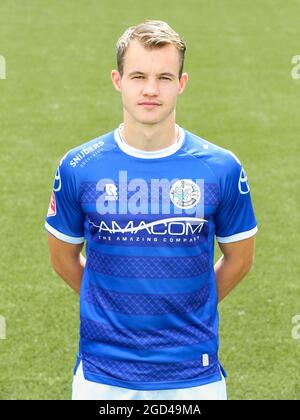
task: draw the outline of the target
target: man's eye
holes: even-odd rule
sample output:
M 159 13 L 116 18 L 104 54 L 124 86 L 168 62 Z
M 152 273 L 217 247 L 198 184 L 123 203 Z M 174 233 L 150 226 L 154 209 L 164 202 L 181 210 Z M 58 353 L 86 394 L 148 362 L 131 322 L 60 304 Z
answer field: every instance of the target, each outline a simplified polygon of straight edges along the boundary
M 141 79 L 144 77 L 142 76 L 137 76 L 133 77 L 133 79 Z
M 165 80 L 169 80 L 170 82 L 171 79 L 167 77 L 161 77 L 161 79 Z

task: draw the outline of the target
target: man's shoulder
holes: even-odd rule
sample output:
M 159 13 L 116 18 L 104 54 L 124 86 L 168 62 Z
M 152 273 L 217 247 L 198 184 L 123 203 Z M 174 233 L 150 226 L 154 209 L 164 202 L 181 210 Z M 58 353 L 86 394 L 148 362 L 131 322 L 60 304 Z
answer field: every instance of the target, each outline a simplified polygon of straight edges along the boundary
M 67 151 L 67 152 L 60 161 L 60 165 L 69 168 L 76 168 L 85 166 L 89 162 L 100 156 L 102 154 L 110 150 L 115 146 L 114 137 L 114 130 L 109 132 L 102 135 L 98 136 L 79 145 Z
M 233 169 L 241 166 L 240 162 L 236 155 L 231 151 L 207 140 L 189 131 L 185 130 L 186 136 L 185 150 L 188 154 L 192 155 L 200 160 L 207 165 L 213 170 L 217 172 L 223 172 L 226 167 L 226 172 L 230 171 L 231 167 Z
M 231 161 L 233 159 L 238 161 L 238 159 L 231 151 L 205 139 L 185 129 L 187 140 L 187 149 L 190 149 L 190 153 L 194 154 L 200 157 L 207 157 L 214 156 L 223 159 Z

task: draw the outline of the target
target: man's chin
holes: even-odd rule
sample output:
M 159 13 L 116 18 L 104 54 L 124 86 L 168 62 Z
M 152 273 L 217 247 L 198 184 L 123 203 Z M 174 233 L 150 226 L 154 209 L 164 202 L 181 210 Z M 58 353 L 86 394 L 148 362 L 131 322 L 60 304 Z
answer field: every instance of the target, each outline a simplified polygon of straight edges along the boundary
M 129 118 L 130 119 L 134 120 L 137 124 L 152 125 L 156 125 L 161 123 L 168 118 L 171 112 L 168 113 L 164 112 L 162 116 L 162 113 L 148 112 L 138 112 L 134 113 L 132 112 L 128 112 L 128 108 L 127 110 L 125 109 L 127 111 Z
M 135 119 L 136 122 L 140 124 L 149 125 L 154 125 L 158 124 L 162 121 L 161 119 L 149 118 L 138 118 L 140 119 Z
M 165 116 L 159 115 L 161 116 L 156 115 L 152 115 L 148 114 L 150 115 L 139 115 L 135 118 L 137 122 L 141 123 L 142 124 L 147 124 L 151 125 L 158 124 L 164 120 L 165 118 Z

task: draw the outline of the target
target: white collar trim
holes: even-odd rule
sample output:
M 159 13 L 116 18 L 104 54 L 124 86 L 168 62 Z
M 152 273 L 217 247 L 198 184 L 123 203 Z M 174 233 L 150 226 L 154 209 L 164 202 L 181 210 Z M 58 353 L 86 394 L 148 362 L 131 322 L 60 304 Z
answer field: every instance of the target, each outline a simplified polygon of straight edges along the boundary
M 166 157 L 175 153 L 180 149 L 183 143 L 185 137 L 185 133 L 183 129 L 176 124 L 179 133 L 177 141 L 169 147 L 156 151 L 146 151 L 135 148 L 127 144 L 121 136 L 120 129 L 125 124 L 121 123 L 118 128 L 114 130 L 114 136 L 115 140 L 122 151 L 127 154 L 135 157 L 147 159 L 159 158 Z

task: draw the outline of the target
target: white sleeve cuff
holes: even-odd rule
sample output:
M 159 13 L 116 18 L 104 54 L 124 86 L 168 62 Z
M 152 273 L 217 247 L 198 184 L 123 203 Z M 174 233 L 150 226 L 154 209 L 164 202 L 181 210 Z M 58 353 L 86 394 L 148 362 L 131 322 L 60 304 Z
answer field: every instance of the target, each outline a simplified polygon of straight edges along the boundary
M 83 237 L 72 237 L 64 234 L 60 232 L 54 228 L 46 222 L 45 225 L 46 230 L 58 239 L 68 243 L 75 244 L 80 244 L 84 242 L 85 238 Z
M 234 242 L 249 238 L 255 235 L 258 230 L 258 229 L 256 225 L 253 229 L 239 233 L 230 236 L 224 237 L 219 237 L 217 236 L 216 238 L 219 243 L 227 243 Z

